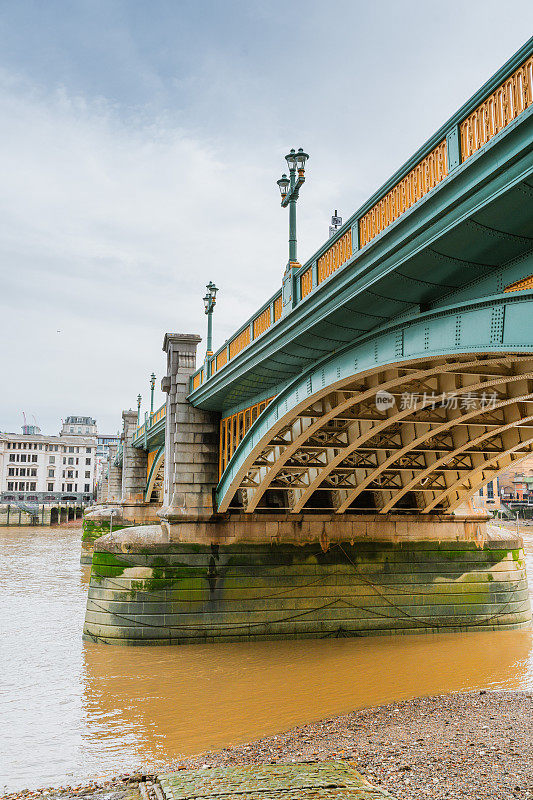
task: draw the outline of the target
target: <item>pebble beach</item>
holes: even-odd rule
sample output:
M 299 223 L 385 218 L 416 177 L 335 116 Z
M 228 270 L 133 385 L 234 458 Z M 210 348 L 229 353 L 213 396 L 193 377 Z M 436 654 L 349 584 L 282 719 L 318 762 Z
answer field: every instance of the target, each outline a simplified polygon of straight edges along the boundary
M 399 800 L 418 800 L 422 798 L 464 800 L 528 800 L 533 797 L 533 692 L 482 690 L 478 691 L 412 699 L 322 720 L 249 743 L 174 761 L 156 772 L 175 772 L 180 770 L 251 764 L 338 760 L 349 760 L 370 782 L 388 791 Z M 123 800 L 142 785 L 141 796 L 152 796 L 156 774 L 140 766 L 136 772 L 93 781 L 89 784 L 18 792 L 3 796 L 8 800 L 30 800 L 43 797 L 56 798 L 84 797 L 88 800 Z

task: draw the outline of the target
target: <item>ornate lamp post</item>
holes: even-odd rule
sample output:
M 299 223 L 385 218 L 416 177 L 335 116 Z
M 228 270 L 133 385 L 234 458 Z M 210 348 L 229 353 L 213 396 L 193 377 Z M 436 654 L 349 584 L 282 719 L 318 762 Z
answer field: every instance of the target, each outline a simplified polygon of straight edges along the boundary
M 284 173 L 277 183 L 279 187 L 281 195 L 281 207 L 289 206 L 289 267 L 293 264 L 297 264 L 296 212 L 296 203 L 298 199 L 300 189 L 305 181 L 305 166 L 309 156 L 300 147 L 297 152 L 293 149 L 285 156 L 289 170 L 289 177 Z
M 138 394 L 137 399 L 137 423 L 138 427 L 140 426 L 141 410 L 141 402 L 142 398 L 140 394 Z
M 212 344 L 212 318 L 213 310 L 216 304 L 216 296 L 218 289 L 214 283 L 211 281 L 206 285 L 207 291 L 203 299 L 204 303 L 205 313 L 208 317 L 207 338 L 206 361 L 206 367 L 207 377 L 210 377 L 210 370 L 211 356 L 213 355 Z
M 154 411 L 154 392 L 156 377 L 154 373 L 152 371 L 150 378 L 150 390 L 151 394 L 150 409 L 150 415 L 152 415 Z

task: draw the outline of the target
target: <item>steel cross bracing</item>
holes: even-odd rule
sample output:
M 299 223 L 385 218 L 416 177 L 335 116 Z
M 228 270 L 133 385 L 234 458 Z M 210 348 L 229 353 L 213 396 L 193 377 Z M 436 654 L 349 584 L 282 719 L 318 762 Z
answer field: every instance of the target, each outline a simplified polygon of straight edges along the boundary
M 246 513 L 272 506 L 265 500 L 276 489 L 276 506 L 297 514 L 310 508 L 341 513 L 351 510 L 430 512 L 436 510 L 453 511 L 479 486 L 490 480 L 516 460 L 533 451 L 533 356 L 516 354 L 434 359 L 416 366 L 389 366 L 363 378 L 354 377 L 340 388 L 325 392 L 287 421 L 273 429 L 269 442 L 263 447 L 240 480 L 239 491 L 226 506 L 230 508 L 241 504 Z M 388 391 L 396 402 L 383 412 L 375 404 L 376 390 Z M 408 395 L 417 396 L 416 402 L 402 409 L 400 399 Z M 450 395 L 458 399 L 447 407 L 439 404 Z M 483 393 L 492 400 L 482 408 Z M 461 398 L 469 399 L 461 408 Z

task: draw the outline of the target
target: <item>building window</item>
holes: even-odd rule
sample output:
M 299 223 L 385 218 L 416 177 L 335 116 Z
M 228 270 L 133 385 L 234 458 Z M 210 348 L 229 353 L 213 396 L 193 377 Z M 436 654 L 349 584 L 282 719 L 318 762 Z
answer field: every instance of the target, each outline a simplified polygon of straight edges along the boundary
M 90 486 L 89 484 L 85 484 L 84 487 L 84 492 L 90 492 Z
M 91 474 L 90 471 L 85 471 L 85 478 L 90 478 Z
M 49 463 L 51 464 L 55 464 L 55 456 L 49 456 Z
M 26 474 L 26 470 L 25 468 L 21 468 L 20 471 L 20 476 L 25 476 Z
M 73 470 L 68 470 L 67 473 L 67 477 L 68 479 L 72 479 L 74 477 L 73 472 Z
M 14 476 L 15 472 L 15 468 L 9 468 L 8 471 L 8 476 Z
M 31 471 L 31 475 L 32 477 L 36 477 L 37 475 L 37 470 L 34 468 L 32 468 Z
M 90 466 L 91 462 L 91 459 L 90 458 L 86 458 L 85 460 L 85 464 L 88 466 Z
M 11 455 L 10 453 L 9 461 L 11 462 L 15 462 L 16 458 L 16 456 L 13 452 Z
M 73 457 L 69 457 L 68 459 L 68 463 L 69 465 L 73 465 L 74 463 L 74 459 Z
M 69 446 L 68 451 L 70 453 L 74 453 L 74 448 L 73 446 Z
M 38 457 L 37 454 L 33 454 L 35 455 L 32 455 L 32 462 L 36 462 L 38 461 Z
M 26 462 L 26 454 L 21 454 L 20 457 L 20 461 L 22 462 Z
M 91 447 L 87 447 L 86 449 L 86 453 L 91 453 Z
M 30 491 L 36 491 L 36 482 L 31 482 L 30 485 Z
M 54 484 L 49 482 L 47 485 L 48 487 L 47 491 L 52 492 L 54 489 Z
M 8 485 L 8 491 L 13 491 L 14 489 L 14 483 L 12 482 L 8 482 L 7 487 Z
M 67 492 L 72 492 L 72 483 L 67 483 Z
M 487 483 L 487 498 L 489 499 L 493 499 L 494 495 L 493 484 L 491 481 L 488 485 Z
M 54 471 L 53 469 L 49 469 L 48 472 L 48 477 L 53 478 L 54 476 Z

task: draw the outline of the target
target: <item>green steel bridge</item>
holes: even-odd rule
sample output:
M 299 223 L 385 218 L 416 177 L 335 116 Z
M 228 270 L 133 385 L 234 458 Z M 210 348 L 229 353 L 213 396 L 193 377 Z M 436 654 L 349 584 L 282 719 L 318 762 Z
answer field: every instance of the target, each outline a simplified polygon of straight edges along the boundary
M 533 42 L 532 38 L 466 103 L 303 265 L 290 260 L 281 287 L 226 343 L 190 375 L 188 401 L 194 407 L 217 415 L 219 470 L 215 509 L 219 512 L 276 510 L 294 514 L 305 512 L 422 514 L 453 512 L 479 488 L 533 449 Z M 162 481 L 169 424 L 166 405 L 148 416 L 133 436 L 132 446 L 148 453 L 145 500 L 150 501 L 156 481 Z

